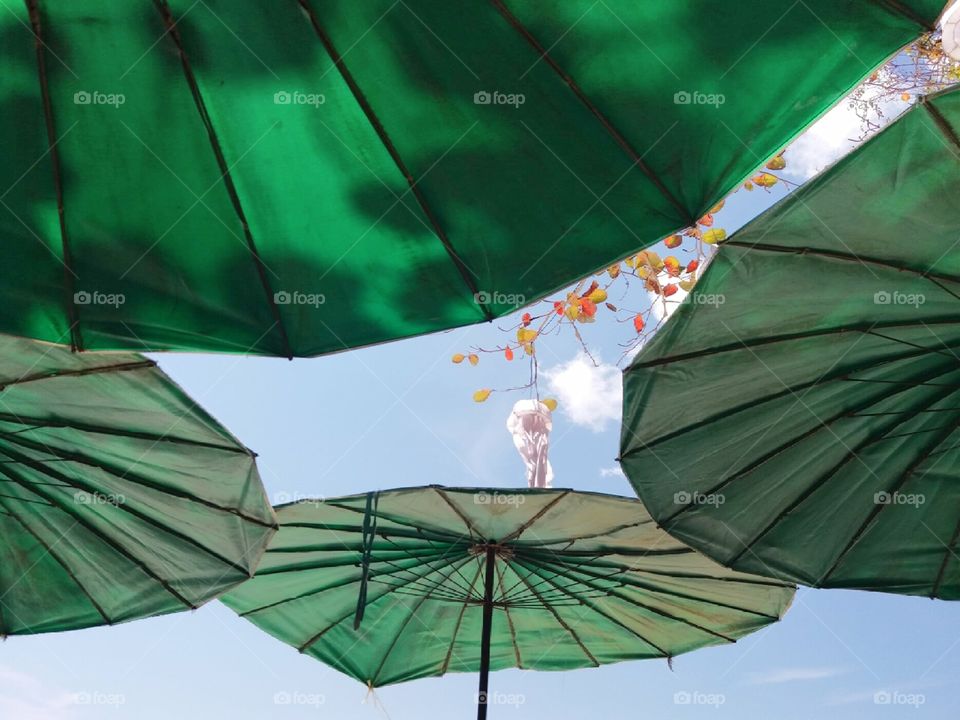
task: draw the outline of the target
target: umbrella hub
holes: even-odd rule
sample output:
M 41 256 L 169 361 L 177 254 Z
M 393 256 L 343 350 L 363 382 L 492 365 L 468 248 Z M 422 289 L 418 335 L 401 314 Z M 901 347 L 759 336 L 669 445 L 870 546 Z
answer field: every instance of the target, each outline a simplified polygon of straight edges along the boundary
M 514 555 L 514 551 L 512 547 L 491 541 L 483 543 L 478 543 L 471 545 L 468 549 L 469 554 L 475 556 L 486 555 L 488 550 L 492 549 L 497 557 L 505 561 L 512 559 Z

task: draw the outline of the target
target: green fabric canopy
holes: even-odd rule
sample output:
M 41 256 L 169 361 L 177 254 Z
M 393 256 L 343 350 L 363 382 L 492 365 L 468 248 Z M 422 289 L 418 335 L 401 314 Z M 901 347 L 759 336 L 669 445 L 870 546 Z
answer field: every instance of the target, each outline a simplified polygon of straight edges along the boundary
M 77 355 L 62 347 L 0 336 L 0 635 L 31 634 L 109 624 L 196 607 L 250 576 L 275 528 L 275 519 L 263 492 L 252 454 L 200 408 L 148 359 L 132 353 Z
M 478 0 L 464 4 L 445 0 L 71 0 L 0 0 L 0 173 L 0 235 L 3 241 L 1 331 L 91 349 L 204 350 L 304 357 L 474 323 L 509 313 L 694 221 L 884 60 L 932 26 L 944 0 L 820 0 L 731 3 L 727 0 Z
M 733 568 L 824 587 L 859 588 L 960 600 L 960 562 L 956 551 L 960 527 L 960 255 L 960 217 L 954 200 L 960 181 L 960 91 L 951 91 L 923 102 L 846 158 L 760 216 L 724 243 L 695 290 L 625 373 L 622 466 L 652 515 L 671 534 Z
M 489 669 L 566 670 L 642 658 L 667 658 L 705 646 L 728 643 L 779 619 L 792 601 L 794 586 L 726 570 L 659 530 L 636 499 L 564 490 L 491 490 L 429 486 L 293 504 L 277 508 L 280 527 L 253 579 L 224 596 L 223 602 L 270 634 L 372 687 L 454 672 L 475 672 L 482 669 L 484 609 L 489 615 Z

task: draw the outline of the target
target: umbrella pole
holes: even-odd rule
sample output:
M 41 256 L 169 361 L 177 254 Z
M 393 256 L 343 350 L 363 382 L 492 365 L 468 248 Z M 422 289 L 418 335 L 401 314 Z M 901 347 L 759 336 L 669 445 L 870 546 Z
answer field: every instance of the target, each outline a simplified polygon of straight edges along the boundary
M 483 604 L 481 649 L 479 691 L 478 696 L 478 720 L 486 720 L 487 716 L 491 634 L 492 630 L 493 594 L 496 554 L 495 547 L 487 546 L 486 553 L 485 586 Z

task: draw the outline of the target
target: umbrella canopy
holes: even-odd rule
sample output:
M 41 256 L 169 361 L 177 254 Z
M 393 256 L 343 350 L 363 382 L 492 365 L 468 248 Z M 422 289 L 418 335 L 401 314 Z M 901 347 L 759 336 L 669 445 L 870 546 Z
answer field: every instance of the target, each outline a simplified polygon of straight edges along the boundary
M 668 658 L 700 647 L 730 642 L 781 618 L 793 596 L 793 586 L 724 569 L 660 531 L 637 500 L 568 490 L 505 490 L 446 488 L 431 486 L 293 504 L 277 508 L 280 527 L 253 579 L 222 598 L 227 605 L 275 637 L 373 687 L 453 672 L 473 672 L 514 667 L 538 670 L 565 670 L 643 658 Z M 487 689 L 482 677 L 481 700 Z
M 956 552 L 960 526 L 960 362 L 960 263 L 956 249 L 960 217 L 950 200 L 960 183 L 960 90 L 929 98 L 840 162 L 749 224 L 724 244 L 692 294 L 625 373 L 622 466 L 656 521 L 672 534 L 727 566 L 817 586 L 876 590 L 960 599 L 960 565 Z
M 75 1 L 0 0 L 0 154 L 0 229 L 4 242 L 0 331 L 94 349 L 203 350 L 304 357 L 489 320 L 549 293 L 691 224 L 884 59 L 931 27 L 944 0 L 822 0 L 759 2 L 648 0 L 494 0 L 464 4 L 440 0 L 204 0 Z
M 265 498 L 252 453 L 202 410 L 148 359 L 132 353 L 76 355 L 65 348 L 0 336 L 0 635 L 31 634 L 109 624 L 196 607 L 250 576 L 275 528 L 275 519 Z

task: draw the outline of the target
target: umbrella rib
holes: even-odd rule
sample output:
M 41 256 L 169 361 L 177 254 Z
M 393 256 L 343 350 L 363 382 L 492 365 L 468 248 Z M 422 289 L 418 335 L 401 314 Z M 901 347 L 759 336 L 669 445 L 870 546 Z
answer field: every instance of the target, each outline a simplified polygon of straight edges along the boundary
M 517 573 L 530 590 L 531 592 L 538 600 L 552 615 L 557 622 L 573 639 L 583 652 L 597 668 L 600 664 L 582 641 L 579 636 L 571 626 L 565 622 L 554 607 L 543 600 L 541 595 L 531 587 L 527 577 Z M 522 561 L 515 557 L 514 562 L 525 567 L 525 565 Z
M 958 521 L 951 538 L 949 542 L 945 547 L 944 556 L 932 589 L 929 597 L 932 599 L 938 596 L 951 556 L 954 556 L 954 548 L 960 535 L 960 521 Z
M 21 518 L 13 512 L 7 504 L 0 500 L 0 504 L 21 527 L 38 542 L 45 552 L 57 562 L 100 615 L 107 625 L 114 625 L 113 621 L 98 602 L 76 576 L 64 560 Z M 0 596 L 0 600 L 9 591 L 5 590 Z M 61 534 L 62 539 L 69 530 Z
M 892 424 L 878 435 L 874 433 L 858 443 L 854 449 L 849 449 L 842 459 L 829 471 L 818 478 L 801 493 L 795 500 L 790 503 L 737 553 L 727 564 L 733 565 L 784 518 L 792 512 L 828 482 L 848 464 L 854 459 L 859 457 L 859 452 L 865 448 L 885 438 L 892 430 L 920 413 L 943 398 L 940 397 L 924 398 L 924 402 L 917 409 L 902 415 L 905 419 Z M 824 582 L 832 571 L 832 567 L 829 571 L 817 581 L 816 585 Z M 854 540 L 858 539 L 863 527 L 854 535 Z M 846 548 L 841 555 L 845 555 Z M 847 549 L 852 546 L 848 544 Z
M 466 527 L 471 537 L 480 540 L 485 539 L 473 525 L 468 518 L 458 506 L 456 506 L 446 493 L 440 488 L 435 486 L 431 486 L 460 519 Z
M 678 212 L 685 227 L 694 226 L 697 220 L 693 215 L 667 187 L 663 181 L 646 162 L 643 157 L 586 94 L 575 80 L 566 72 L 532 33 L 513 13 L 502 0 L 491 0 L 491 4 L 536 52 L 571 90 L 579 100 L 590 112 L 615 142 L 629 157 L 633 166 L 639 167 L 660 193 Z
M 696 602 L 724 608 L 777 621 L 779 616 L 771 615 L 763 612 L 737 606 L 661 587 L 629 577 L 630 573 L 637 572 L 634 568 L 623 566 L 618 578 L 613 575 L 605 575 L 583 568 L 573 568 L 571 572 L 583 574 L 598 580 L 615 580 L 620 587 L 630 586 L 653 593 L 681 598 Z M 740 582 L 735 578 L 708 578 L 721 582 Z M 778 585 L 774 587 L 788 587 L 790 586 Z
M 619 620 L 616 616 L 612 615 L 586 600 L 580 600 L 581 604 L 586 605 L 589 609 L 610 621 L 625 629 L 635 636 L 643 642 L 653 648 L 663 656 L 669 658 L 671 654 L 666 649 L 659 646 L 636 630 L 626 625 L 623 621 Z M 529 567 L 521 561 L 521 564 L 528 568 L 533 573 L 539 575 L 535 567 Z M 571 595 L 570 597 L 576 600 L 580 599 Z
M 61 239 L 62 262 L 64 269 L 64 297 L 71 338 L 71 347 L 73 351 L 83 350 L 83 342 L 79 324 L 79 317 L 77 305 L 73 300 L 76 289 L 75 281 L 78 277 L 72 269 L 73 262 L 65 216 L 64 201 L 63 178 L 58 145 L 58 139 L 52 109 L 52 104 L 44 52 L 46 44 L 43 39 L 40 12 L 37 0 L 26 0 L 31 27 L 35 41 L 35 49 L 45 122 L 55 190 Z
M 298 651 L 302 653 L 308 648 L 319 640 L 323 635 L 334 627 L 355 615 L 356 608 L 352 607 L 348 613 L 329 624 L 298 647 Z M 377 602 L 384 597 L 391 594 L 393 591 L 392 587 L 386 590 L 373 599 L 367 602 L 368 607 Z M 428 577 L 438 571 L 429 567 L 428 570 L 422 577 Z M 469 561 L 470 557 L 463 559 L 462 565 Z
M 421 607 L 432 595 L 432 593 L 427 593 L 421 597 L 417 603 L 410 611 L 401 625 L 399 630 L 387 648 L 379 665 L 370 680 L 371 683 L 375 685 L 377 680 L 391 653 L 396 646 L 407 627 Z M 434 585 L 436 589 L 452 575 L 452 571 L 445 576 L 437 581 Z M 468 557 L 461 565 L 465 564 L 472 558 Z
M 509 606 L 504 593 L 505 575 L 507 566 L 504 562 L 504 568 L 497 568 L 498 584 L 503 601 L 503 609 L 507 619 L 515 654 L 516 664 L 517 668 L 523 669 L 523 665 L 519 648 L 513 619 L 510 613 Z
M 960 283 L 960 276 L 943 273 L 917 270 L 896 262 L 875 257 L 862 255 L 852 255 L 848 253 L 826 249 L 807 247 L 791 247 L 759 242 L 753 243 L 734 240 L 723 242 L 723 246 L 728 246 L 773 253 L 821 257 L 851 263 L 873 265 L 913 275 L 928 281 L 940 280 L 955 283 Z
M 441 243 L 488 321 L 492 321 L 495 316 L 487 304 L 479 302 L 480 291 L 473 277 L 474 273 L 459 255 L 427 201 L 425 196 L 418 186 L 419 180 L 415 180 L 401 157 L 397 148 L 351 72 L 346 65 L 342 56 L 335 47 L 331 38 L 321 25 L 309 0 L 298 0 L 301 7 L 308 17 L 315 33 L 373 129 L 381 143 L 408 184 L 408 190 L 413 196 L 429 222 L 434 233 Z M 398 196 L 398 202 L 402 201 L 402 196 Z
M 72 453 L 57 447 L 53 447 L 43 442 L 38 443 L 19 436 L 14 437 L 0 432 L 0 439 L 6 439 L 9 444 L 17 445 L 23 448 L 39 452 L 47 452 L 63 460 L 97 468 L 121 480 L 170 496 L 195 502 L 211 509 L 233 515 L 262 527 L 275 528 L 273 523 L 245 514 L 241 510 L 225 507 L 206 499 L 192 494 L 186 491 L 160 485 L 128 470 L 124 471 L 95 459 L 83 453 Z M 63 482 L 77 489 L 85 489 L 64 478 Z M 25 456 L 16 455 L 15 460 L 22 463 Z M 46 462 L 29 458 L 30 462 L 39 463 Z M 52 473 L 45 473 L 51 477 L 57 477 Z M 5 449 L 0 448 L 0 452 L 5 453 Z
M 378 508 L 378 517 L 392 523 L 413 529 L 419 537 L 425 537 L 420 531 L 424 530 L 437 536 L 438 541 L 457 541 L 464 536 L 453 531 L 429 526 L 417 525 L 416 522 L 400 519 L 385 512 Z M 326 505 L 358 514 L 363 515 L 364 511 L 360 509 L 332 501 L 325 501 Z M 287 523 L 291 526 L 316 527 L 317 523 Z M 378 534 L 389 534 L 396 529 L 382 530 L 378 527 Z
M 629 572 L 636 574 L 653 575 L 659 577 L 666 577 L 674 579 L 693 580 L 714 580 L 749 585 L 756 585 L 768 587 L 788 588 L 795 587 L 792 583 L 783 580 L 771 579 L 746 574 L 740 577 L 719 578 L 715 576 L 702 573 L 676 573 L 646 568 L 634 567 Z M 598 561 L 591 564 L 595 567 L 617 569 L 623 569 L 623 564 Z
M 617 592 L 615 588 L 606 589 L 597 585 L 589 580 L 582 580 L 583 584 L 629 603 L 635 606 L 673 621 L 678 622 L 730 643 L 736 643 L 735 639 L 686 619 L 646 604 Z M 603 611 L 596 608 L 592 603 L 584 602 L 594 611 L 615 622 L 619 622 Z M 667 656 L 671 654 L 639 635 L 646 642 Z M 539 574 L 535 569 L 531 568 L 532 572 Z
M 10 386 L 43 380 L 65 377 L 77 377 L 105 373 L 131 371 L 155 368 L 157 363 L 148 359 L 144 358 L 137 361 L 132 361 L 110 365 L 83 368 L 75 370 L 59 370 L 51 372 L 42 372 L 30 374 L 25 374 L 18 378 L 7 380 L 0 380 L 0 391 Z
M 206 130 L 226 190 L 237 217 L 242 227 L 247 247 L 253 259 L 261 286 L 271 314 L 277 326 L 287 358 L 292 360 L 294 355 L 281 313 L 275 301 L 266 266 L 261 257 L 252 233 L 239 195 L 231 174 L 231 168 L 227 162 L 197 81 L 177 26 L 178 21 L 174 18 L 166 0 L 155 0 L 155 4 L 162 18 L 169 36 L 176 47 L 185 77 L 201 120 Z
M 467 594 L 460 608 L 455 626 L 447 652 L 441 666 L 439 675 L 443 675 L 447 673 L 461 624 L 466 610 L 472 598 L 472 594 L 483 571 L 484 566 L 482 562 L 477 562 L 477 571 L 470 586 Z
M 809 430 L 768 452 L 708 490 L 704 495 L 712 495 L 722 490 L 735 480 L 748 474 L 765 463 L 833 424 L 835 422 L 886 400 L 901 392 L 905 392 L 917 386 L 913 384 L 905 384 L 904 387 L 892 393 L 873 398 L 851 410 L 845 410 L 824 421 L 818 421 L 816 425 Z M 695 502 L 690 502 L 663 518 L 662 522 L 664 526 L 675 519 L 683 513 L 697 506 Z M 944 370 L 938 369 L 935 373 L 922 375 L 928 380 L 944 376 L 955 370 L 954 366 Z
M 900 16 L 918 25 L 925 30 L 931 32 L 935 31 L 936 27 L 930 23 L 924 18 L 908 7 L 903 5 L 899 0 L 871 0 L 874 4 L 886 10 L 892 14 Z
M 563 499 L 570 494 L 570 490 L 565 490 L 542 508 L 514 531 L 498 541 L 501 543 L 506 543 L 514 540 L 518 538 Z
M 886 491 L 891 495 L 895 495 L 905 484 L 916 468 L 927 459 L 929 452 L 952 435 L 960 426 L 960 414 L 958 414 L 953 425 L 949 426 L 946 433 L 940 433 L 932 442 L 925 445 L 924 449 L 910 464 L 900 476 L 893 488 Z M 818 580 L 818 584 L 825 583 L 864 534 L 869 526 L 883 509 L 890 506 L 889 504 L 878 503 L 874 507 L 824 575 Z
M 341 587 L 359 582 L 359 579 L 355 577 L 349 577 L 329 585 L 323 586 L 317 589 L 310 590 L 294 596 L 288 597 L 238 613 L 239 617 L 246 617 L 249 615 L 277 607 L 286 603 L 291 602 L 309 597 Z M 274 574 L 281 574 L 294 571 L 294 569 L 286 569 L 275 573 L 272 571 L 257 571 L 255 578 L 263 577 Z M 418 557 L 413 567 L 420 567 L 422 564 Z M 395 574 L 396 571 L 382 573 L 384 577 Z M 373 577 L 378 577 L 381 573 L 376 573 Z
M 850 380 L 849 375 L 878 368 L 884 365 L 905 361 L 928 354 L 928 350 L 906 353 L 896 357 L 872 363 L 850 370 L 831 372 L 829 377 L 825 374 L 813 380 L 801 383 L 792 387 L 786 386 L 781 390 L 766 396 L 759 400 L 754 400 L 712 415 L 685 427 L 673 431 L 643 444 L 643 447 L 629 449 L 621 454 L 621 460 L 639 451 L 644 451 L 653 447 L 658 444 L 686 434 L 693 430 L 713 424 L 719 420 L 742 411 L 755 408 L 761 402 L 770 402 L 787 396 L 794 395 L 799 391 L 836 381 L 845 381 Z M 749 350 L 749 343 L 742 343 L 741 349 L 745 348 Z
M 433 535 L 418 531 L 412 531 L 408 529 L 417 526 L 406 523 L 402 523 L 405 527 L 385 529 L 379 525 L 376 534 L 385 539 L 389 537 L 423 540 L 427 542 L 453 542 L 462 537 L 453 533 L 443 534 L 447 531 L 438 531 L 431 528 L 430 531 Z M 362 534 L 361 528 L 356 525 L 343 525 L 335 523 L 301 522 L 287 522 L 283 526 L 294 528 L 306 528 L 326 530 L 336 533 Z M 327 505 L 340 509 L 353 511 L 353 509 L 327 501 Z M 399 524 L 398 522 L 379 513 L 378 515 L 381 520 L 385 520 Z
M 178 437 L 165 434 L 160 435 L 117 428 L 112 428 L 91 424 L 65 420 L 59 421 L 46 420 L 14 414 L 0 412 L 0 423 L 19 425 L 34 423 L 35 426 L 8 433 L 0 430 L 0 435 L 13 435 L 34 430 L 67 428 L 93 434 L 102 434 L 147 440 L 156 443 L 169 443 L 220 450 L 245 455 L 250 455 L 249 451 L 238 445 L 226 445 Z
M 463 591 L 468 597 L 472 591 L 473 583 L 469 583 L 467 580 L 458 569 L 455 574 L 463 581 L 463 585 L 459 585 L 456 581 L 451 578 L 452 584 L 456 586 L 458 590 Z M 444 555 L 448 554 L 452 550 L 456 547 L 456 543 L 452 545 L 449 545 L 445 548 L 435 548 L 439 551 L 442 550 Z M 383 538 L 389 543 L 401 550 L 403 549 L 401 548 L 394 543 L 388 538 Z
M 747 338 L 721 346 L 711 347 L 670 356 L 657 358 L 641 363 L 632 364 L 625 369 L 624 373 L 668 365 L 672 363 L 733 352 L 737 352 L 753 348 L 808 339 L 827 337 L 852 332 L 867 333 L 876 329 L 891 329 L 925 327 L 945 325 L 960 325 L 960 319 L 931 319 L 912 322 L 893 321 L 885 322 L 863 322 L 830 329 L 807 331 L 765 337 Z M 907 355 L 893 360 L 909 358 L 913 356 Z M 931 352 L 934 348 L 929 348 L 925 352 Z
M 80 515 L 62 505 L 55 503 L 59 509 L 71 517 L 118 553 L 138 567 L 146 574 L 153 579 L 179 602 L 187 607 L 196 609 L 196 605 L 189 601 L 141 560 L 137 558 L 125 548 L 107 535 L 102 533 Z M 7 468 L 0 467 L 0 473 L 6 475 L 17 484 L 49 501 L 54 502 L 52 498 L 43 493 L 39 492 L 26 481 L 21 479 Z
M 216 551 L 204 545 L 189 535 L 170 527 L 166 527 L 144 513 L 131 507 L 125 502 L 115 504 L 116 509 L 134 516 L 141 521 L 202 551 L 227 566 L 239 572 L 246 576 L 250 576 L 250 570 L 223 556 Z M 98 490 L 85 487 L 67 476 L 8 447 L 2 447 L 0 452 L 15 460 L 43 474 L 63 482 L 77 490 L 97 494 Z
M 960 150 L 960 138 L 951 124 L 935 106 L 930 101 L 922 100 L 921 104 L 930 116 L 939 131 L 954 148 Z

